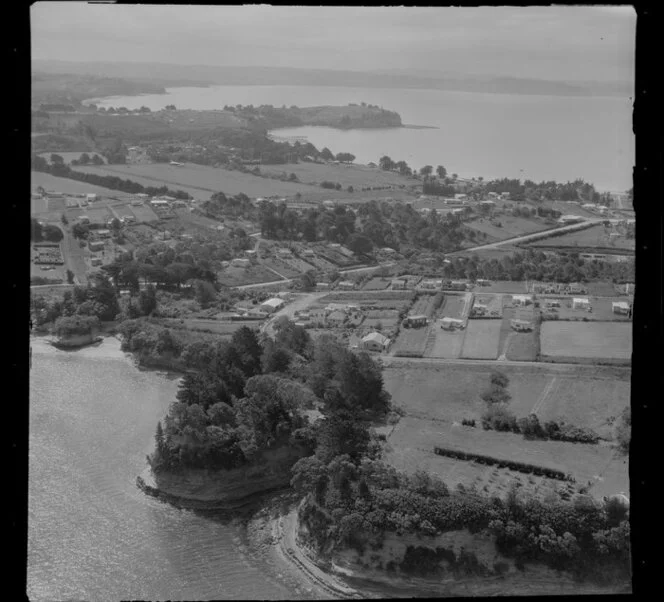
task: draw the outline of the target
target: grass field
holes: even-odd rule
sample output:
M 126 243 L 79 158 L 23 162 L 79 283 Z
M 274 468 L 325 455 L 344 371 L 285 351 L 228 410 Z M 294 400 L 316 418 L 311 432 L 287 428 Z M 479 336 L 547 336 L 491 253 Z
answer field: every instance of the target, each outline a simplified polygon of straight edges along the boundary
M 555 321 L 543 323 L 541 327 L 541 351 L 543 358 L 569 358 L 630 360 L 632 349 L 632 323 L 616 322 L 570 322 Z
M 630 299 L 626 297 L 600 298 L 594 297 L 588 297 L 592 309 L 592 313 L 584 309 L 572 309 L 572 296 L 565 299 L 560 299 L 561 308 L 556 308 L 555 315 L 557 315 L 559 320 L 581 320 L 585 319 L 591 321 L 620 321 L 618 322 L 631 321 L 628 316 L 613 313 L 612 306 L 612 302 L 625 301 L 630 302 Z
M 278 276 L 272 272 L 259 265 L 243 268 L 229 267 L 218 273 L 218 281 L 222 284 L 228 286 L 240 286 L 246 284 L 250 284 L 273 281 L 278 279 Z
M 394 345 L 394 355 L 398 356 L 417 357 L 423 357 L 427 341 L 429 330 L 432 326 L 417 328 L 401 328 L 397 339 Z
M 386 290 L 391 283 L 391 279 L 387 278 L 380 278 L 376 277 L 371 279 L 366 282 L 362 288 L 362 290 L 370 291 L 373 290 Z
M 477 293 L 505 293 L 524 294 L 528 292 L 525 281 L 494 281 L 488 286 L 476 286 L 473 290 Z
M 135 215 L 138 222 L 143 222 L 156 221 L 160 218 L 153 212 L 151 208 L 146 205 L 142 205 L 140 206 L 129 206 L 125 208 L 121 208 L 125 211 L 124 215 L 130 212 Z
M 536 361 L 539 349 L 539 333 L 534 330 L 531 332 L 512 332 L 508 344 L 505 351 L 506 359 L 513 361 Z
M 480 218 L 466 223 L 465 226 L 476 231 L 485 233 L 488 237 L 486 242 L 502 240 L 513 237 L 532 233 L 552 228 L 545 224 L 543 218 L 530 218 L 514 217 L 506 215 L 499 215 L 493 220 L 502 223 L 500 227 L 491 224 L 488 218 L 480 217 Z
M 208 332 L 222 336 L 231 336 L 235 331 L 244 326 L 251 328 L 258 328 L 259 321 L 240 321 L 224 322 L 216 320 L 211 320 L 191 318 L 192 319 L 184 319 L 184 324 L 189 330 Z
M 450 359 L 456 359 L 460 356 L 465 334 L 464 330 L 447 331 L 440 328 L 440 323 L 435 323 L 432 327 L 432 332 L 434 339 L 433 344 L 428 347 L 425 355 L 428 357 Z
M 145 186 L 167 186 L 172 189 L 178 189 L 190 193 L 194 198 L 207 199 L 213 193 L 221 191 L 228 195 L 243 193 L 251 197 L 256 197 L 276 195 L 293 196 L 298 192 L 304 195 L 314 193 L 319 194 L 322 189 L 301 184 L 258 177 L 254 175 L 212 167 L 189 164 L 177 167 L 166 164 L 150 164 L 146 165 L 131 165 L 95 166 L 76 167 L 77 171 L 117 176 L 137 182 Z
M 442 317 L 449 317 L 459 319 L 464 318 L 464 310 L 467 304 L 466 299 L 468 295 L 461 294 L 457 295 L 445 294 L 443 302 L 437 313 Z
M 468 321 L 461 357 L 469 359 L 495 359 L 498 357 L 500 333 L 502 320 L 480 319 L 477 319 Z

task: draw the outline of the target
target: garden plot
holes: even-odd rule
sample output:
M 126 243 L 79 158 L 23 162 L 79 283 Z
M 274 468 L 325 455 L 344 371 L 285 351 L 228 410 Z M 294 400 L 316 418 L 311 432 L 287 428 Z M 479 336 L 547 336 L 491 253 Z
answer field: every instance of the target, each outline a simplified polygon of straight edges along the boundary
M 389 447 L 385 455 L 387 461 L 401 469 L 416 466 L 429 470 L 436 466 L 433 448 L 438 445 L 457 450 L 490 456 L 498 459 L 511 460 L 517 458 L 522 462 L 537 465 L 572 474 L 579 484 L 591 484 L 590 494 L 598 495 L 592 490 L 596 484 L 603 490 L 607 489 L 606 479 L 610 476 L 613 493 L 630 490 L 627 467 L 610 446 L 576 444 L 557 441 L 528 440 L 518 434 L 497 432 L 451 424 L 440 423 L 406 415 L 399 422 L 388 438 Z M 534 486 L 536 481 L 528 482 L 529 475 L 522 475 L 521 481 Z M 457 460 L 466 464 L 472 462 Z
M 394 355 L 405 357 L 423 357 L 427 343 L 427 340 L 431 326 L 417 328 L 401 328 L 397 339 L 395 343 Z
M 298 277 L 302 272 L 296 269 L 286 261 L 280 258 L 275 258 L 272 257 L 261 260 L 261 264 L 266 268 L 273 270 L 283 277 L 290 278 Z M 270 272 L 272 275 L 272 281 L 278 276 L 274 272 Z
M 97 208 L 87 208 L 84 214 L 88 217 L 91 223 L 106 224 L 107 220 L 113 217 L 112 213 L 106 208 L 101 207 Z
M 437 294 L 421 294 L 415 301 L 409 310 L 409 315 L 426 315 L 430 320 L 436 311 L 436 309 Z
M 336 269 L 336 265 L 318 255 L 311 257 L 307 257 L 306 260 L 311 263 L 317 268 L 321 270 L 327 271 Z
M 147 222 L 156 221 L 159 219 L 152 209 L 146 205 L 139 206 L 132 206 L 128 208 L 135 216 L 138 222 Z
M 448 317 L 458 319 L 464 319 L 466 316 L 466 310 L 470 296 L 470 294 L 460 294 L 456 295 L 448 293 L 444 293 L 444 297 L 443 302 L 437 313 L 438 316 L 443 317 Z
M 240 286 L 246 284 L 251 284 L 274 281 L 278 278 L 274 273 L 259 265 L 246 268 L 229 267 L 218 273 L 218 282 L 226 286 Z
M 391 279 L 387 278 L 382 278 L 374 277 L 366 282 L 362 288 L 362 290 L 368 291 L 373 290 L 385 290 L 389 287 L 391 283 Z
M 512 361 L 536 361 L 539 353 L 539 333 L 537 327 L 530 332 L 514 332 L 510 333 L 505 352 L 506 359 Z
M 525 281 L 492 281 L 490 285 L 486 286 L 475 285 L 473 290 L 478 293 L 501 293 L 524 294 L 528 293 Z
M 282 260 L 299 273 L 304 273 L 311 270 L 315 270 L 315 266 L 302 259 L 295 256 L 285 258 Z
M 454 331 L 443 330 L 437 323 L 432 326 L 433 342 L 427 346 L 426 357 L 449 359 L 456 359 L 460 356 L 465 335 L 465 330 L 452 330 Z
M 552 321 L 541 324 L 541 349 L 542 359 L 549 361 L 558 361 L 580 359 L 613 360 L 627 362 L 631 361 L 632 345 L 632 324 L 628 322 L 573 322 Z
M 331 303 L 349 303 L 358 305 L 362 307 L 370 307 L 378 309 L 401 309 L 406 304 L 410 304 L 413 299 L 413 293 L 406 291 L 392 291 L 358 292 L 350 293 L 341 291 L 330 293 L 318 301 L 324 305 Z
M 461 356 L 467 359 L 497 359 L 498 355 L 500 335 L 502 320 L 480 319 L 468 321 Z
M 398 310 L 393 310 L 386 309 L 382 310 L 369 310 L 365 312 L 365 318 L 362 324 L 364 328 L 371 329 L 378 329 L 386 332 L 392 330 L 397 326 L 398 320 Z

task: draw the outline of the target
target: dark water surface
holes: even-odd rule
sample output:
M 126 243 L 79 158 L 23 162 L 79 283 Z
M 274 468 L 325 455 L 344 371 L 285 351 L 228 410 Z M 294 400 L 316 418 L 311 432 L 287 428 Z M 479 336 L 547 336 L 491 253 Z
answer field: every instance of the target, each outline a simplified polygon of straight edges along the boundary
M 291 599 L 300 597 L 294 588 L 276 578 L 273 570 L 254 558 L 244 544 L 244 531 L 237 521 L 222 521 L 179 510 L 144 495 L 135 485 L 135 478 L 146 466 L 146 455 L 151 449 L 157 421 L 162 418 L 176 393 L 178 376 L 137 369 L 120 349 L 118 341 L 109 337 L 101 345 L 72 352 L 56 350 L 41 340 L 33 339 L 32 368 L 30 376 L 29 505 L 28 528 L 28 597 L 36 601 L 74 599 L 97 600 L 141 599 Z

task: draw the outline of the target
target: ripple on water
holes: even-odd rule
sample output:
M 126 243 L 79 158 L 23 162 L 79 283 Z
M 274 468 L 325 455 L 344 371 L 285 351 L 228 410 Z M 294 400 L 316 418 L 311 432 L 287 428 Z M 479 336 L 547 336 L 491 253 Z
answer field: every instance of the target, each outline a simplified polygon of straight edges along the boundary
M 30 374 L 29 514 L 28 526 L 28 595 L 32 600 L 77 599 L 111 600 L 124 599 L 293 599 L 293 589 L 275 579 L 261 561 L 252 557 L 241 541 L 241 526 L 177 509 L 142 494 L 135 486 L 135 477 L 145 468 L 145 456 L 152 444 L 156 422 L 163 417 L 177 390 L 177 379 L 135 368 L 114 339 L 106 339 L 100 346 L 73 352 L 62 352 L 46 344 L 33 343 L 33 367 Z

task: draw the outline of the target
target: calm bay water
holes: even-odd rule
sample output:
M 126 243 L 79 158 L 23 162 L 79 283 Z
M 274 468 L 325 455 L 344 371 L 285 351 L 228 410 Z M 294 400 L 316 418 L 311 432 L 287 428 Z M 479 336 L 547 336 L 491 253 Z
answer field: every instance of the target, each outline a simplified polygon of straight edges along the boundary
M 293 587 L 271 576 L 270 569 L 251 556 L 243 542 L 243 527 L 179 510 L 144 495 L 135 485 L 135 478 L 146 466 L 145 456 L 151 450 L 156 424 L 174 399 L 178 378 L 135 368 L 114 339 L 106 339 L 102 345 L 73 352 L 59 351 L 35 338 L 30 383 L 29 506 L 28 531 L 28 595 L 31 600 L 48 601 L 69 599 L 102 600 L 137 599 L 298 599 Z
M 384 154 L 418 168 L 426 164 L 444 164 L 449 172 L 465 177 L 509 177 L 565 181 L 580 177 L 595 184 L 601 190 L 624 191 L 631 187 L 634 158 L 634 139 L 632 131 L 632 101 L 627 98 L 605 97 L 563 97 L 467 93 L 436 90 L 255 85 L 251 86 L 214 86 L 207 88 L 184 87 L 167 89 L 167 94 L 107 98 L 98 102 L 98 106 L 123 106 L 133 109 L 145 105 L 157 111 L 170 103 L 184 109 L 221 109 L 226 104 L 290 106 L 342 105 L 365 102 L 399 112 L 404 124 L 435 126 L 439 129 L 338 130 L 324 127 L 306 127 L 277 130 L 275 134 L 283 136 L 305 136 L 319 149 L 327 145 L 333 152 L 352 152 L 360 163 L 376 162 Z

